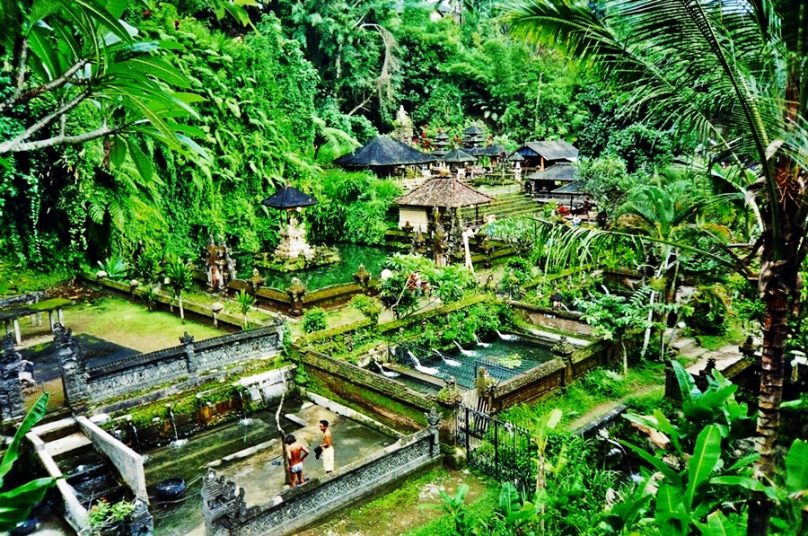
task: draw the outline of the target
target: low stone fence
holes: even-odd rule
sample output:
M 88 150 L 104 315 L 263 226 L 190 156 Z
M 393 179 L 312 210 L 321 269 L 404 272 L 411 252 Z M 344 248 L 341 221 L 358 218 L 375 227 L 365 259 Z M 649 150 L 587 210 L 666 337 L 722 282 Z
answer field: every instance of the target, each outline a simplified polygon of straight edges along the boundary
M 516 312 L 526 318 L 531 324 L 563 332 L 576 334 L 576 336 L 593 337 L 593 328 L 581 320 L 581 313 L 573 311 L 543 307 L 512 300 L 510 304 Z
M 206 533 L 210 536 L 236 535 L 241 536 L 265 535 L 282 536 L 293 534 L 310 525 L 324 519 L 330 514 L 390 485 L 411 473 L 435 463 L 440 459 L 440 449 L 437 425 L 440 417 L 433 411 L 429 416 L 429 428 L 401 438 L 395 443 L 371 456 L 339 469 L 319 480 L 315 479 L 298 488 L 288 490 L 273 498 L 267 504 L 247 508 L 244 498 L 244 492 L 233 482 L 218 476 L 210 469 L 203 482 L 202 496 Z
M 435 398 L 416 391 L 399 382 L 371 372 L 355 365 L 313 352 L 307 352 L 301 355 L 301 362 L 319 390 L 329 398 L 336 397 L 350 404 L 368 411 L 393 428 L 418 429 L 423 426 L 423 414 L 435 405 Z
M 74 410 L 82 408 L 86 403 L 97 403 L 115 397 L 185 378 L 200 376 L 209 371 L 234 364 L 252 358 L 264 358 L 276 355 L 282 344 L 282 323 L 230 334 L 197 342 L 188 334 L 181 338 L 179 346 L 148 353 L 135 355 L 91 368 L 86 362 L 80 345 L 72 336 L 71 331 L 58 326 L 55 333 L 55 339 L 67 402 Z

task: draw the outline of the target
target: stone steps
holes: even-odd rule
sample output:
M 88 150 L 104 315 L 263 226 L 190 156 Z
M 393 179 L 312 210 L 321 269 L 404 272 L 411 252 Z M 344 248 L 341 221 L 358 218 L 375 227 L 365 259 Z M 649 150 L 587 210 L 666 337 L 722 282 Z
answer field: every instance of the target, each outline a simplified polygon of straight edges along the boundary
M 76 432 L 59 439 L 46 443 L 46 447 L 48 454 L 52 457 L 56 457 L 78 449 L 92 445 L 92 441 L 85 435 L 81 432 Z

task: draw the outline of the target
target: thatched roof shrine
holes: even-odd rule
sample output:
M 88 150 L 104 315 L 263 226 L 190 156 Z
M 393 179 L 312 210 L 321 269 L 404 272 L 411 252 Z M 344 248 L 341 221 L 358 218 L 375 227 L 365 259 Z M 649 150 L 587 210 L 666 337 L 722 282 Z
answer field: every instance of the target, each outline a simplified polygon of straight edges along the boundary
M 461 182 L 455 177 L 436 177 L 426 181 L 421 185 L 396 200 L 396 204 L 403 206 L 432 207 L 445 208 L 457 208 L 467 206 L 471 206 L 489 203 L 492 199 L 473 188 Z

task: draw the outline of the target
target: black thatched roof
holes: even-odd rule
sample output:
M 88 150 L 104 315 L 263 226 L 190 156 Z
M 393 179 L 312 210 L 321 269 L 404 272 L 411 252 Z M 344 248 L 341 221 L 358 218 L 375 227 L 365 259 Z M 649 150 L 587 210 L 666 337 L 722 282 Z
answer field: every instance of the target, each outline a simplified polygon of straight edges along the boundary
M 483 134 L 484 133 L 482 129 L 481 129 L 476 125 L 472 125 L 464 130 L 463 132 L 464 136 L 478 136 Z
M 334 163 L 344 167 L 356 167 L 360 168 L 373 167 L 384 167 L 421 164 L 434 162 L 436 158 L 421 152 L 400 141 L 384 135 L 373 138 L 368 143 L 349 154 L 335 159 Z
M 516 162 L 520 162 L 525 160 L 525 159 L 522 155 L 517 152 L 514 152 L 506 158 L 507 161 Z
M 476 160 L 476 157 L 463 150 L 459 149 L 455 149 L 450 151 L 440 158 L 442 161 L 450 163 L 461 163 L 472 162 Z
M 547 160 L 577 159 L 578 153 L 578 149 L 568 142 L 561 140 L 551 141 L 528 142 L 517 151 L 523 156 L 540 156 Z
M 584 185 L 582 181 L 576 180 L 568 183 L 563 186 L 552 191 L 554 193 L 562 193 L 574 195 L 578 194 L 578 195 L 586 193 Z
M 286 186 L 271 196 L 263 200 L 262 204 L 269 207 L 280 209 L 286 209 L 309 206 L 317 204 L 317 200 L 295 188 L 290 186 Z
M 502 155 L 506 151 L 503 147 L 497 144 L 493 144 L 485 147 L 478 147 L 466 149 L 467 152 L 475 156 L 480 156 L 497 157 Z
M 533 173 L 526 177 L 527 180 L 548 181 L 564 181 L 569 182 L 577 179 L 577 168 L 571 164 L 565 163 L 560 163 L 548 167 L 544 170 Z

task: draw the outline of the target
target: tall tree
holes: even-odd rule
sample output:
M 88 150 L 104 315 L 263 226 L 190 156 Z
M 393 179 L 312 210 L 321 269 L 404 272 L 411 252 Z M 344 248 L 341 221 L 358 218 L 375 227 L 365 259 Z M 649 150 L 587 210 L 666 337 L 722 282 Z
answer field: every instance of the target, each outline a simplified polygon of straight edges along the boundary
M 0 38 L 0 53 L 10 58 L 13 68 L 11 86 L 0 103 L 0 116 L 16 120 L 19 128 L 5 139 L 0 139 L 0 156 L 32 151 L 60 145 L 77 145 L 103 138 L 107 157 L 120 162 L 128 152 L 144 178 L 150 178 L 152 166 L 135 134 L 153 137 L 171 148 L 204 157 L 204 151 L 188 137 L 189 129 L 177 120 L 196 114 L 190 104 L 200 99 L 196 95 L 179 91 L 191 87 L 185 77 L 160 57 L 158 42 L 137 40 L 138 30 L 120 19 L 127 7 L 127 0 L 15 0 L 0 3 L 0 24 L 4 29 Z M 70 120 L 83 110 L 80 122 Z
M 805 229 L 808 206 L 806 202 L 806 171 L 808 167 L 808 60 L 808 8 L 802 0 L 608 0 L 598 3 L 569 0 L 511 0 L 506 18 L 513 34 L 560 47 L 571 55 L 590 61 L 605 72 L 616 86 L 630 94 L 627 110 L 642 110 L 647 116 L 685 132 L 698 132 L 703 140 L 717 142 L 719 151 L 739 166 L 755 168 L 758 178 L 753 184 L 737 184 L 738 188 L 756 199 L 764 220 L 764 229 L 754 249 L 760 252 L 759 292 L 765 305 L 763 352 L 757 430 L 759 459 L 756 466 L 758 478 L 772 479 L 784 376 L 783 356 L 788 332 L 788 319 L 799 306 L 800 287 L 799 268 L 808 252 Z M 749 518 L 749 534 L 763 534 L 767 531 L 768 505 L 762 497 L 753 503 Z

